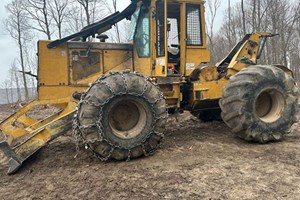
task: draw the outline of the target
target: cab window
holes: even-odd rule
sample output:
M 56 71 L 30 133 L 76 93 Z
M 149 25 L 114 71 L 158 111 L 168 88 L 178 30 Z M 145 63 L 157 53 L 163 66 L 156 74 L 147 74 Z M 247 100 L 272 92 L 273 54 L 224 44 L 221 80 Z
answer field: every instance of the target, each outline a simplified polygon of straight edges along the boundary
M 136 46 L 137 52 L 139 57 L 149 57 L 150 55 L 150 20 L 149 9 L 147 5 L 143 5 L 140 12 L 138 21 L 135 34 L 134 41 Z
M 187 4 L 187 12 L 186 10 L 187 16 L 187 29 L 186 27 L 187 33 L 187 45 L 196 46 L 203 46 L 201 25 L 200 10 L 200 5 L 192 4 Z

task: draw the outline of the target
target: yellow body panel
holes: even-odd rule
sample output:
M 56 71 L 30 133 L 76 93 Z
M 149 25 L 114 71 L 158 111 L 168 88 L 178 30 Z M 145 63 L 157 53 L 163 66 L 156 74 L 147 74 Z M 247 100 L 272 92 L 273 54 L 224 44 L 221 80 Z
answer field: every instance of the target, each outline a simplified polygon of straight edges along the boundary
M 138 58 L 138 55 L 135 49 L 134 51 L 134 56 L 135 60 L 134 58 L 133 68 L 134 70 L 132 71 L 136 71 L 144 75 L 145 76 L 153 76 L 152 70 L 152 66 L 151 59 L 149 58 L 143 58 L 135 59 Z
M 74 92 L 82 92 L 86 90 L 88 86 L 86 85 L 84 86 L 40 86 L 39 89 L 39 99 L 42 100 L 53 100 L 63 98 L 70 98 Z
M 64 44 L 54 49 L 48 50 L 47 46 L 49 43 L 49 41 L 39 41 L 38 44 L 38 56 L 39 54 L 38 61 L 38 73 L 39 85 L 56 85 L 54 86 L 63 85 L 67 85 L 68 83 L 68 53 L 67 44 Z
M 74 42 L 67 43 L 57 48 L 50 49 L 46 46 L 51 41 L 39 41 L 38 45 L 39 51 L 39 66 L 38 75 L 39 79 L 38 86 L 38 100 L 44 100 L 57 99 L 69 97 L 75 92 L 81 92 L 88 88 L 89 84 L 97 79 L 103 74 L 113 71 L 119 71 L 128 69 L 133 71 L 133 57 L 132 44 L 120 44 L 116 48 L 114 44 L 107 43 L 103 44 L 95 43 L 89 43 L 89 45 L 85 45 L 84 43 Z M 87 65 L 93 61 L 87 56 L 73 55 L 76 53 L 86 51 L 90 44 L 92 47 L 89 53 L 94 55 L 99 59 L 89 67 Z M 86 65 L 86 68 L 78 69 L 75 68 L 75 63 L 78 62 L 82 65 Z M 137 63 L 139 66 L 143 64 L 149 65 L 151 59 L 148 59 L 146 64 L 144 60 L 139 63 Z M 74 69 L 79 74 L 79 77 L 74 77 Z M 86 72 L 89 70 L 94 70 L 90 73 Z M 80 77 L 82 73 L 87 75 Z M 142 69 L 138 70 L 142 73 Z M 150 70 L 148 70 L 148 74 L 150 74 Z M 92 72 L 96 70 L 96 74 Z
M 218 102 L 219 100 L 222 96 L 223 88 L 228 84 L 229 80 L 225 78 L 222 78 L 222 79 L 210 81 L 202 81 L 204 82 L 198 81 L 193 83 L 193 87 L 191 95 L 190 104 L 190 108 L 191 110 L 212 109 L 217 108 L 219 107 Z
M 164 95 L 166 99 L 166 104 L 167 102 L 168 107 L 177 108 L 181 107 L 180 106 L 181 96 L 180 86 L 180 82 L 176 82 L 178 83 L 174 83 L 171 85 L 160 85 L 160 88 Z
M 186 71 L 186 75 L 189 76 L 195 68 L 199 66 L 202 63 L 206 63 L 210 62 L 210 53 L 207 49 L 203 48 L 204 49 L 198 48 L 187 48 L 186 53 L 188 55 L 186 59 L 186 65 L 185 67 Z
M 132 55 L 132 51 L 113 50 L 105 50 L 103 54 L 103 59 L 104 67 L 103 65 L 104 70 L 104 74 L 109 72 L 110 71 L 119 71 L 127 69 L 133 70 Z
M 222 95 L 222 91 L 225 85 L 226 86 L 228 82 L 228 80 L 226 79 L 220 79 L 222 80 L 207 82 L 202 83 L 198 81 L 194 83 L 193 86 L 194 93 L 193 98 L 194 101 L 203 100 L 208 100 L 219 99 Z M 196 92 L 200 91 L 200 96 L 197 98 Z

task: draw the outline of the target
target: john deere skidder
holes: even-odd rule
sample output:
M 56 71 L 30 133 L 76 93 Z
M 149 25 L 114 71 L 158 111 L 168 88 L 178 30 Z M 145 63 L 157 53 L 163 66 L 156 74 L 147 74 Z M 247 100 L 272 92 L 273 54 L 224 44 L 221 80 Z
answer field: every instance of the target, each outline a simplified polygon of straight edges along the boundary
M 133 0 L 123 12 L 117 12 L 98 22 L 90 25 L 75 34 L 57 41 L 38 41 L 38 98 L 3 121 L 0 125 L 0 130 L 6 139 L 0 145 L 1 149 L 9 159 L 9 174 L 14 173 L 26 159 L 50 141 L 73 128 L 76 141 L 80 140 L 94 155 L 102 160 L 112 159 L 119 160 L 126 160 L 154 153 L 162 139 L 168 114 L 177 110 L 187 110 L 205 121 L 217 119 L 220 115 L 225 123 L 240 137 L 246 140 L 262 143 L 280 140 L 284 134 L 289 133 L 292 124 L 296 121 L 297 93 L 292 72 L 284 66 L 278 65 L 267 66 L 256 64 L 262 53 L 267 38 L 275 35 L 269 33 L 261 32 L 246 35 L 223 60 L 212 66 L 205 66 L 210 60 L 210 55 L 206 45 L 206 41 L 203 0 Z M 103 34 L 114 25 L 125 18 L 131 21 L 130 43 L 120 44 L 104 42 L 108 37 Z M 36 119 L 27 113 L 35 107 L 41 105 L 52 105 L 59 109 L 56 113 L 41 120 Z

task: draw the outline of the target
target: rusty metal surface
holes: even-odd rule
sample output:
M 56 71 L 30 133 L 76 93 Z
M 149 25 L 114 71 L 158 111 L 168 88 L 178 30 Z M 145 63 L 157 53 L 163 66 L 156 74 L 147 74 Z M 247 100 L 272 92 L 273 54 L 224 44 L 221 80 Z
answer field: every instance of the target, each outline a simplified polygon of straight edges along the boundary
M 71 61 L 73 80 L 76 81 L 84 78 L 96 73 L 100 72 L 100 53 L 98 52 L 89 52 L 87 56 L 82 56 L 82 51 L 79 51 L 76 50 L 72 51 L 72 55 Z

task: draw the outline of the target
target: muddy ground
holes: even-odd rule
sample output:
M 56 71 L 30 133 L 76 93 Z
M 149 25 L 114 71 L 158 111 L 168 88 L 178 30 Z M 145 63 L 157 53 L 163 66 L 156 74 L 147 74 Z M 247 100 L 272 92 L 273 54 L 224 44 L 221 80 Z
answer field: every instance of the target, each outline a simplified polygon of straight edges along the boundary
M 128 162 L 111 162 L 103 163 L 95 159 L 81 147 L 79 155 L 75 158 L 76 152 L 74 142 L 70 135 L 62 136 L 41 150 L 27 162 L 17 174 L 10 176 L 6 176 L 7 166 L 7 160 L 0 154 L 0 199 L 131 199 L 209 199 L 213 200 L 230 199 L 286 199 L 295 200 L 300 198 L 300 125 L 296 125 L 292 134 L 286 136 L 282 142 L 273 143 L 262 145 L 247 143 L 235 137 L 222 122 L 203 123 L 186 112 L 170 118 L 164 141 L 157 153 L 153 156 L 139 159 Z M 14 109 L 10 106 L 0 106 L 0 120 L 4 119 Z

